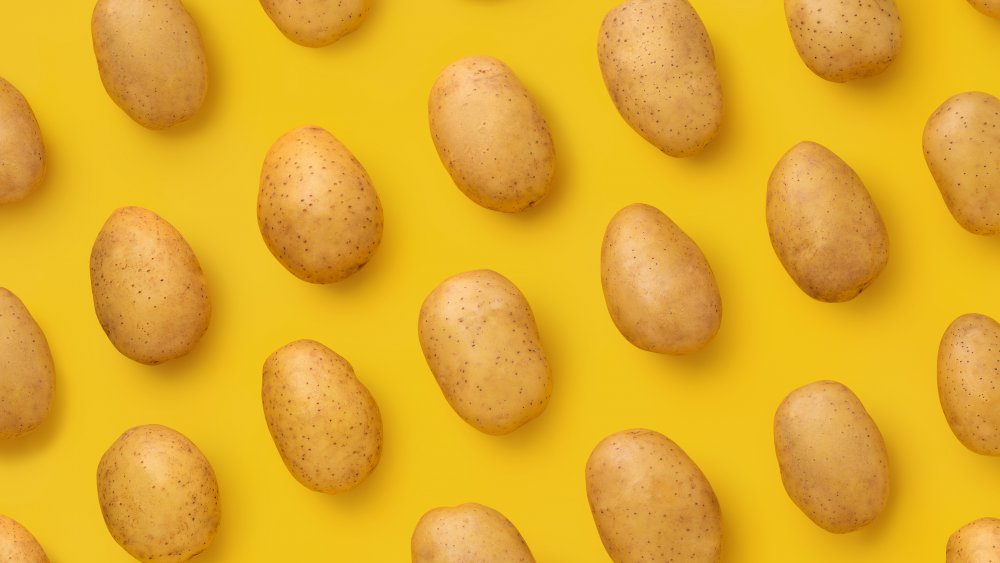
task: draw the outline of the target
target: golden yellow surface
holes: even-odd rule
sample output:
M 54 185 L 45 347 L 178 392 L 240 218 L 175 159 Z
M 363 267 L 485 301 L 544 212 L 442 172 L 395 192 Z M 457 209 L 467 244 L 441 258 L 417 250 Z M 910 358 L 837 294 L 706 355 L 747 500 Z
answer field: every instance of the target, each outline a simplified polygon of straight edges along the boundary
M 855 83 L 831 84 L 810 73 L 794 51 L 780 1 L 694 0 L 716 50 L 726 106 L 722 133 L 702 154 L 682 161 L 665 156 L 634 133 L 617 114 L 601 80 L 596 54 L 597 29 L 615 0 L 378 0 L 360 30 L 325 49 L 302 48 L 282 36 L 256 1 L 186 0 L 206 43 L 210 74 L 208 101 L 193 121 L 163 132 L 144 130 L 113 104 L 100 83 L 90 39 L 91 1 L 4 2 L 0 10 L 0 72 L 30 100 L 48 148 L 48 176 L 40 189 L 23 202 L 0 207 L 0 284 L 20 296 L 48 337 L 58 373 L 53 415 L 30 436 L 0 444 L 0 509 L 33 532 L 55 562 L 130 560 L 105 529 L 96 497 L 96 466 L 103 452 L 127 427 L 163 423 L 192 438 L 213 464 L 221 487 L 223 518 L 218 537 L 199 562 L 338 561 L 407 562 L 412 527 L 432 507 L 476 501 L 501 511 L 519 528 L 539 561 L 607 561 L 584 495 L 584 464 L 600 438 L 628 427 L 649 427 L 674 439 L 700 466 L 718 494 L 724 518 L 724 560 L 757 562 L 942 561 L 948 534 L 977 517 L 1000 516 L 1000 461 L 968 452 L 951 434 L 938 403 L 935 372 L 938 341 L 950 321 L 966 311 L 1000 316 L 1000 240 L 968 234 L 950 217 L 922 158 L 921 131 L 928 116 L 946 97 L 970 89 L 1000 94 L 1000 22 L 979 14 L 963 0 L 899 1 L 904 41 L 897 59 L 881 76 Z M 421 356 L 415 323 L 422 299 L 445 277 L 473 268 L 494 268 L 518 285 L 532 305 L 555 378 L 551 403 L 539 418 L 504 438 L 485 435 L 464 424 L 448 406 Z M 368 267 L 342 283 L 316 287 L 294 278 L 269 254 L 258 231 L 255 212 L 260 167 L 269 145 L 283 133 L 303 124 L 322 125 L 344 142 L 366 167 L 385 205 L 385 239 Z M 477 207 L 455 188 L 438 159 L 428 133 L 426 99 L 438 71 L 461 55 L 490 54 L 506 62 L 534 95 L 552 130 L 558 159 L 555 191 L 535 209 L 507 216 Z M 113 208 L 144 205 L 172 223 L 193 247 L 208 278 L 214 309 L 209 330 L 192 354 L 160 366 L 141 366 L 116 352 L 96 321 L 88 276 L 90 245 Z M 832 305 L 813 301 L 796 287 L 773 255 L 763 216 L 768 173 L 787 148 L 806 138 L 826 145 L 856 169 L 882 213 L 891 239 L 889 265 L 869 289 L 852 302 Z M 262 362 L 273 350 L 298 337 L 317 339 L 348 359 L 380 405 L 386 430 L 382 462 L 368 480 L 352 492 L 330 497 L 304 489 L 285 469 L 266 429 L 260 398 Z M 598 260 L 604 228 L 614 212 L 635 201 L 661 208 L 701 246 L 717 276 L 723 303 L 722 329 L 707 349 L 685 358 L 638 351 L 617 332 L 604 306 Z M 780 482 L 771 433 L 773 412 L 790 389 L 824 377 L 842 381 L 859 396 L 886 438 L 892 486 L 888 508 L 872 525 L 850 535 L 833 535 L 815 526 L 790 502 Z

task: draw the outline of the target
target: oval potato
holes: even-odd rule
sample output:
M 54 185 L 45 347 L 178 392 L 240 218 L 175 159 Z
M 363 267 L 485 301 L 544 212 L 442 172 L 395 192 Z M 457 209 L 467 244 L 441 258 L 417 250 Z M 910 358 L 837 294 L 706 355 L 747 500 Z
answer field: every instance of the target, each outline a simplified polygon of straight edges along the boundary
M 22 200 L 42 182 L 45 170 L 45 151 L 38 122 L 29 104 L 22 94 L 9 82 L 0 77 L 0 204 Z
M 518 212 L 536 204 L 549 193 L 555 169 L 555 156 L 551 134 L 532 97 L 511 69 L 493 57 L 471 55 L 447 66 L 439 75 L 432 88 L 428 102 L 429 124 L 432 138 L 440 159 L 456 185 L 471 200 L 483 207 L 502 212 Z
M 509 433 L 537 416 L 546 408 L 551 392 L 551 377 L 534 318 L 527 300 L 517 287 L 505 277 L 491 270 L 476 270 L 455 275 L 442 282 L 424 300 L 419 316 L 418 331 L 423 354 L 447 401 L 461 418 L 480 431 L 490 434 Z
M 1000 0 L 968 0 L 970 4 L 983 14 L 996 18 L 1000 18 Z
M 29 531 L 16 521 L 6 515 L 0 515 L 0 561 L 15 563 L 48 563 L 49 560 L 43 549 L 36 539 Z
M 513 524 L 499 512 L 489 507 L 473 503 L 468 503 L 453 507 L 443 507 L 430 510 L 420 518 L 411 538 L 411 559 L 413 563 L 464 563 L 468 562 L 523 563 L 534 563 L 534 559 L 522 536 Z
M 268 428 L 281 457 L 290 473 L 304 486 L 319 492 L 335 493 L 355 487 L 372 472 L 380 460 L 383 435 L 382 419 L 377 405 L 368 390 L 357 378 L 351 365 L 342 357 L 320 343 L 309 340 L 299 340 L 286 345 L 271 354 L 264 363 L 262 382 L 262 402 Z
M 103 517 L 110 533 L 119 545 L 132 556 L 142 561 L 173 562 L 185 561 L 205 550 L 215 538 L 221 515 L 219 491 L 215 474 L 209 462 L 195 444 L 179 432 L 161 425 L 144 425 L 127 430 L 106 451 L 99 462 L 97 474 L 98 497 Z
M 723 110 L 721 84 L 716 67 L 714 51 L 707 30 L 695 10 L 687 0 L 627 0 L 610 11 L 602 21 L 598 43 L 598 59 L 605 85 L 618 111 L 626 122 L 646 140 L 670 156 L 681 157 L 696 154 L 715 138 L 720 128 Z
M 982 455 L 1000 455 L 1000 373 L 1000 323 L 987 316 L 979 314 L 966 314 L 955 319 L 946 330 L 940 342 L 937 365 L 939 399 L 948 424 L 957 438 L 969 449 Z
M 894 0 L 785 0 L 784 5 L 787 24 L 796 50 L 807 67 L 820 77 L 833 82 L 843 82 L 873 76 L 883 71 L 894 59 L 901 45 L 901 21 Z
M 619 211 L 611 220 L 606 230 L 601 252 L 602 286 L 608 310 L 616 327 L 633 345 L 645 350 L 668 354 L 684 354 L 700 350 L 716 335 L 721 322 L 721 300 L 714 275 L 705 257 L 694 241 L 657 208 L 643 204 L 632 204 Z
M 207 283 L 194 253 L 182 236 L 172 225 L 151 211 L 138 207 L 124 207 L 113 212 L 100 231 L 93 246 L 90 262 L 91 285 L 96 313 L 102 327 L 114 346 L 125 356 L 144 364 L 156 364 L 184 355 L 192 349 L 207 329 L 211 313 Z
M 21 300 L 6 288 L 0 288 L 0 438 L 9 438 L 21 435 L 34 429 L 46 418 L 51 410 L 54 392 L 54 368 L 52 356 L 44 334 Z
M 591 453 L 586 466 L 586 485 L 588 500 L 600 537 L 611 559 L 618 563 L 658 561 L 683 561 L 716 562 L 721 560 L 722 531 L 720 506 L 711 485 L 699 468 L 677 444 L 658 432 L 645 429 L 633 429 L 612 434 L 601 441 Z
M 875 519 L 886 506 L 889 492 L 888 456 L 881 433 L 855 394 L 842 384 L 832 381 L 818 381 L 792 391 L 780 404 L 774 418 L 774 442 L 782 483 L 791 500 L 817 525 L 831 532 L 844 533 L 863 527 Z
M 300 45 L 310 47 L 320 47 L 329 45 L 360 27 L 370 10 L 373 0 L 341 0 L 334 2 L 327 0 L 260 0 L 263 9 L 282 34 L 292 41 Z
M 93 45 L 102 83 L 111 99 L 136 122 L 150 129 L 163 129 L 191 118 L 202 106 L 207 93 L 208 75 L 205 51 L 197 25 L 180 0 L 98 0 L 91 21 Z
M 811 297 L 824 302 L 843 302 L 855 297 L 875 280 L 888 260 L 888 235 L 880 214 L 864 185 L 853 169 L 831 151 L 814 142 L 801 142 L 790 149 L 777 163 L 768 181 L 766 204 L 766 221 L 772 245 L 782 265 L 797 285 Z
M 295 129 L 279 138 L 267 153 L 261 172 L 257 209 L 258 224 L 265 243 L 270 251 L 285 268 L 300 279 L 313 283 L 330 283 L 342 280 L 362 268 L 371 258 L 381 241 L 383 226 L 383 213 L 379 197 L 365 169 L 349 150 L 330 133 L 320 127 L 308 126 Z
M 925 160 L 949 211 L 962 227 L 975 234 L 1000 234 L 1000 151 L 996 150 L 1000 143 L 1000 99 L 984 92 L 965 92 L 953 96 L 940 105 L 927 121 L 923 133 L 923 148 Z
M 1000 520 L 993 518 L 981 518 L 967 524 L 955 532 L 949 537 L 946 547 L 946 563 L 994 563 L 1000 560 Z

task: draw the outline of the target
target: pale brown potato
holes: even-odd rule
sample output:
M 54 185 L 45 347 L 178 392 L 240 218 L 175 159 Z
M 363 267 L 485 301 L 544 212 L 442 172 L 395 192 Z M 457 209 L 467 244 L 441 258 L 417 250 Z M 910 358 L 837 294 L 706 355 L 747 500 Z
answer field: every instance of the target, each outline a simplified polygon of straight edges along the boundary
M 721 323 L 722 305 L 715 277 L 705 257 L 695 242 L 664 214 L 656 208 L 645 204 L 632 204 L 619 211 L 611 220 L 606 230 L 601 253 L 602 285 L 608 310 L 617 328 L 634 345 L 645 350 L 667 354 L 687 354 L 703 348 L 716 334 Z
M 612 434 L 601 441 L 591 453 L 586 466 L 586 485 L 588 500 L 599 534 L 609 556 L 617 563 L 688 561 L 707 563 L 720 561 L 722 549 L 722 526 L 720 506 L 711 485 L 700 469 L 679 446 L 662 434 L 649 429 L 633 429 Z
M 207 283 L 194 252 L 177 230 L 157 214 L 141 207 L 123 207 L 113 212 L 98 234 L 91 253 L 90 272 L 95 311 L 102 327 L 112 343 L 123 355 L 144 364 L 155 364 L 179 357 L 192 350 L 208 327 L 211 311 Z
M 208 548 L 216 535 L 221 515 L 221 509 L 218 484 L 213 468 L 198 447 L 178 431 L 159 425 L 145 425 L 133 428 L 122 434 L 103 455 L 98 465 L 97 476 L 98 499 L 107 528 L 117 543 L 132 556 L 141 561 L 168 563 L 186 561 Z
M 41 546 L 33 535 L 19 523 L 8 516 L 0 515 L 0 562 L 19 563 L 48 563 L 49 559 Z
M 722 121 L 723 105 L 721 82 L 717 71 L 713 47 L 705 26 L 695 10 L 687 0 L 627 0 L 610 11 L 602 21 L 598 43 L 598 59 L 605 85 L 618 111 L 626 122 L 646 140 L 670 156 L 681 157 L 697 154 L 717 136 Z
M 204 46 L 196 23 L 180 0 L 98 0 L 91 21 L 93 45 L 102 83 L 112 100 L 134 120 L 147 128 L 163 129 L 191 118 L 203 105 L 208 89 L 208 71 Z
M 1000 18 L 1000 0 L 968 0 L 969 4 L 976 8 L 980 12 L 986 15 L 996 18 Z
M 468 503 L 453 507 L 443 507 L 430 510 L 420 518 L 411 538 L 411 559 L 413 563 L 534 563 L 534 559 L 525 541 L 514 525 L 499 512 L 486 506 L 474 503 Z
M 854 298 L 875 280 L 887 263 L 889 244 L 888 235 L 879 211 L 861 180 L 851 167 L 827 148 L 812 142 L 801 142 L 788 151 L 776 165 L 768 181 L 766 204 L 766 222 L 772 245 L 782 265 L 797 285 L 809 296 L 824 302 L 843 302 Z
M 898 53 L 901 43 L 901 20 L 894 0 L 784 0 L 786 20 L 797 52 L 807 67 L 820 77 L 833 82 L 844 82 L 876 75 L 888 67 Z
M 380 460 L 383 437 L 383 427 L 379 408 L 368 390 L 358 379 L 348 361 L 320 343 L 309 340 L 298 340 L 282 347 L 269 356 L 264 363 L 261 394 L 266 423 L 283 462 L 294 477 L 307 488 L 324 493 L 336 493 L 356 487 L 372 472 Z
M 21 300 L 6 288 L 0 288 L 0 439 L 15 437 L 31 431 L 40 425 L 50 413 L 53 401 L 55 380 L 53 359 L 44 334 Z
M 423 354 L 447 401 L 461 418 L 480 431 L 490 434 L 507 434 L 537 416 L 546 408 L 551 392 L 551 375 L 532 311 L 525 297 L 511 281 L 492 270 L 476 270 L 455 275 L 442 282 L 424 300 L 419 316 L 418 331 Z
M 946 563 L 1000 563 L 1000 519 L 992 518 L 980 518 L 967 524 L 952 534 L 947 541 L 946 550 Z
M 881 433 L 855 394 L 844 385 L 833 381 L 818 381 L 792 391 L 780 404 L 774 418 L 774 442 L 782 483 L 791 500 L 818 526 L 833 533 L 845 533 L 859 529 L 874 520 L 886 508 L 889 492 L 888 456 Z
M 24 96 L 9 82 L 0 77 L 0 204 L 18 201 L 23 199 L 41 184 L 45 171 L 45 150 L 39 126 L 33 111 Z
M 504 212 L 518 212 L 536 204 L 549 193 L 555 170 L 555 156 L 552 138 L 547 125 L 531 95 L 510 68 L 496 58 L 484 56 L 470 56 L 450 64 L 439 75 L 432 88 L 428 103 L 429 123 L 432 139 L 442 163 L 459 189 L 474 202 L 489 209 Z
M 283 35 L 299 45 L 310 47 L 320 47 L 329 45 L 360 27 L 371 9 L 373 0 L 279 0 L 260 0 L 263 9 Z
M 267 153 L 261 171 L 257 205 L 258 225 L 267 248 L 290 273 L 307 282 L 322 284 L 340 281 L 361 269 L 372 257 L 381 242 L 383 227 L 383 213 L 379 197 L 365 169 L 349 150 L 329 132 L 319 127 L 307 126 L 290 131 L 277 140 Z
M 938 353 L 937 366 L 939 399 L 946 419 L 955 436 L 969 449 L 982 455 L 1000 455 L 1000 323 L 983 314 L 965 314 L 955 319 L 946 330 L 941 340 Z
M 1000 149 L 1000 99 L 984 92 L 965 92 L 953 96 L 941 104 L 929 118 L 923 132 L 923 149 L 926 162 L 948 209 L 958 223 L 972 233 L 986 235 L 1000 234 Z

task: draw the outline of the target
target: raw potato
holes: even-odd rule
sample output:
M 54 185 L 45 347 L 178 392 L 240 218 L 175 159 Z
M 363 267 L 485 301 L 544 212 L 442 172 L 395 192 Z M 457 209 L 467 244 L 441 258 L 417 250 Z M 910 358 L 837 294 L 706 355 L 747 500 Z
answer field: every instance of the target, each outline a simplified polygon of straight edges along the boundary
M 221 515 L 218 484 L 212 467 L 199 449 L 181 433 L 161 425 L 145 425 L 130 429 L 121 435 L 102 456 L 97 471 L 98 496 L 103 517 L 111 535 L 127 552 L 137 559 L 162 563 L 186 561 L 205 550 L 215 538 Z
M 100 76 L 106 91 L 115 103 L 139 124 L 152 129 L 163 129 L 189 119 L 201 108 L 207 93 L 208 73 L 204 46 L 195 22 L 180 0 L 98 0 L 92 16 L 92 38 Z
M 381 415 L 377 405 L 367 389 L 357 378 L 351 365 L 342 357 L 320 343 L 309 340 L 299 340 L 286 345 L 270 355 L 264 363 L 262 383 L 262 400 L 267 426 L 283 461 L 291 474 L 306 487 L 319 492 L 334 493 L 354 488 L 373 471 L 380 459 L 383 436 Z
M 717 72 L 713 48 L 705 26 L 688 0 L 627 0 L 608 13 L 602 22 L 598 44 L 598 59 L 605 84 L 617 109 L 626 122 L 646 140 L 670 156 L 679 157 L 695 155 L 716 137 L 721 123 L 723 110 L 721 84 Z
M 968 0 L 970 4 L 983 14 L 996 18 L 1000 18 L 1000 0 Z
M 44 334 L 20 299 L 6 288 L 0 288 L 0 440 L 21 435 L 34 429 L 47 417 L 51 409 L 54 391 L 54 368 L 52 356 Z
M 784 0 L 786 21 L 798 54 L 807 67 L 820 77 L 833 82 L 843 82 L 873 76 L 883 71 L 892 62 L 899 50 L 901 42 L 901 22 L 894 0 Z
M 946 548 L 946 563 L 997 563 L 1000 559 L 1000 520 L 993 518 L 980 518 L 964 526 L 955 532 L 949 537 Z
M 0 204 L 18 201 L 24 198 L 40 184 L 44 176 L 45 168 L 45 151 L 39 126 L 30 105 L 20 92 L 9 82 L 0 77 Z
M 611 559 L 617 563 L 687 561 L 707 563 L 721 561 L 722 530 L 720 506 L 711 485 L 699 468 L 679 446 L 662 434 L 648 429 L 632 429 L 609 435 L 595 447 L 586 464 L 586 484 L 588 500 L 600 537 Z
M 791 500 L 818 526 L 835 533 L 846 533 L 862 527 L 874 520 L 886 506 L 889 492 L 888 458 L 882 435 L 856 395 L 843 385 L 833 381 L 818 381 L 795 390 L 786 397 L 777 410 L 774 420 L 774 441 L 782 482 Z
M 885 266 L 888 258 L 888 236 L 880 214 L 861 180 L 849 165 L 823 146 L 810 142 L 801 142 L 788 151 L 776 165 L 768 181 L 766 205 L 766 220 L 771 243 L 781 263 L 796 284 L 812 298 L 826 302 L 842 302 L 854 298 L 873 282 Z
M 339 0 L 335 2 L 328 0 L 260 0 L 262 7 L 281 32 L 286 37 L 297 44 L 309 47 L 320 47 L 329 45 L 358 28 L 363 22 L 371 7 L 373 0 Z
M 1000 324 L 990 317 L 979 314 L 966 314 L 955 319 L 946 330 L 940 343 L 937 364 L 939 398 L 947 421 L 956 437 L 969 449 L 982 455 L 1000 455 L 1000 373 Z
M 469 503 L 458 506 L 437 508 L 428 512 L 419 520 L 411 540 L 411 557 L 413 563 L 534 563 L 534 559 L 527 545 L 517 529 L 507 518 L 494 509 L 476 503 Z
M 714 275 L 706 259 L 694 241 L 657 208 L 643 204 L 631 204 L 617 213 L 607 227 L 601 252 L 602 284 L 606 303 L 612 319 L 619 330 L 633 345 L 645 350 L 668 354 L 684 354 L 700 350 L 716 335 L 721 321 L 721 300 Z
M 430 132 L 440 159 L 458 188 L 474 202 L 489 209 L 505 212 L 518 212 L 536 204 L 549 193 L 555 169 L 555 157 L 552 139 L 547 125 L 530 94 L 510 68 L 495 58 L 483 56 L 471 56 L 452 63 L 441 72 L 432 88 L 428 102 Z
M 460 417 L 477 429 L 488 434 L 507 434 L 539 415 L 545 408 L 551 393 L 551 376 L 533 315 L 526 299 L 517 287 L 505 277 L 491 270 L 477 270 L 458 274 L 445 280 L 430 293 L 423 303 L 419 317 L 419 339 L 424 356 L 448 402 Z
M 156 364 L 184 355 L 192 349 L 207 329 L 211 313 L 207 284 L 199 264 L 191 248 L 175 228 L 153 212 L 139 207 L 124 207 L 115 211 L 103 226 L 93 246 L 90 262 L 91 283 L 96 313 L 102 327 L 115 347 L 127 357 L 144 364 Z
M 43 549 L 32 534 L 25 528 L 17 522 L 9 517 L 0 514 L 0 561 L 14 563 L 48 563 L 49 561 Z
M 330 133 L 319 127 L 308 126 L 296 129 L 280 137 L 267 153 L 261 172 L 257 209 L 258 225 L 268 249 L 285 268 L 300 279 L 313 283 L 330 283 L 342 280 L 362 268 L 371 258 L 380 243 L 383 229 L 383 212 L 379 198 L 365 169 L 349 150 Z
M 949 211 L 961 226 L 972 233 L 987 235 L 1000 234 L 1000 130 L 1000 99 L 984 92 L 965 92 L 949 98 L 929 117 L 923 132 L 923 149 L 926 162 Z

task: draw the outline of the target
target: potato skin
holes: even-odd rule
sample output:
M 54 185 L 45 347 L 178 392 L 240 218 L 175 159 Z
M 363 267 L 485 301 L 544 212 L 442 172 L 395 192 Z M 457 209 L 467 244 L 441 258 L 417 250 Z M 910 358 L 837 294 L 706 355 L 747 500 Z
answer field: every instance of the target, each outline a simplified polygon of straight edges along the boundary
M 342 280 L 361 269 L 371 258 L 381 242 L 383 227 L 383 210 L 377 193 L 364 167 L 341 142 L 326 130 L 316 126 L 305 126 L 291 131 L 277 140 L 267 153 L 262 167 L 257 207 L 258 225 L 265 243 L 272 254 L 294 276 L 311 283 L 324 284 Z
M 873 76 L 883 71 L 894 59 L 901 45 L 901 22 L 894 0 L 785 0 L 784 5 L 787 24 L 798 54 L 807 67 L 820 77 L 833 82 L 843 82 Z
M 351 365 L 342 357 L 320 343 L 309 340 L 299 340 L 283 346 L 268 357 L 264 364 L 262 382 L 262 402 L 268 429 L 289 472 L 303 485 L 313 490 L 326 493 L 336 493 L 358 486 L 374 469 L 380 460 L 383 435 L 382 419 L 377 405 L 368 390 L 357 378 Z
M 443 507 L 430 510 L 420 518 L 411 539 L 411 559 L 413 563 L 464 563 L 468 562 L 523 563 L 534 563 L 534 559 L 526 543 L 514 525 L 499 512 L 486 506 L 474 503 L 467 503 L 454 507 Z
M 888 456 L 881 433 L 855 394 L 842 384 L 832 381 L 818 381 L 792 391 L 780 404 L 774 418 L 774 436 L 776 455 L 783 485 L 791 500 L 817 525 L 831 532 L 844 533 L 859 529 L 874 520 L 886 506 L 889 492 Z
M 43 549 L 36 539 L 29 531 L 16 521 L 6 515 L 0 515 L 0 561 L 23 563 L 48 563 L 49 560 Z
M 99 462 L 97 474 L 98 497 L 105 522 L 113 538 L 130 554 L 138 560 L 164 563 L 185 561 L 205 550 L 213 541 L 220 521 L 221 511 L 218 483 L 211 465 L 199 449 L 181 433 L 162 425 L 144 425 L 127 430 L 110 446 Z
M 721 323 L 722 305 L 715 277 L 705 257 L 694 241 L 657 208 L 643 204 L 632 204 L 619 211 L 611 220 L 606 230 L 601 251 L 602 285 L 608 310 L 617 328 L 634 345 L 644 350 L 667 354 L 687 354 L 703 348 L 715 336 Z
M 683 561 L 716 562 L 721 560 L 722 530 L 720 506 L 711 485 L 699 468 L 679 446 L 662 434 L 649 429 L 632 429 L 613 434 L 602 440 L 591 453 L 586 466 L 586 484 L 588 500 L 601 539 L 611 559 L 618 563 Z
M 424 301 L 419 314 L 418 330 L 421 347 L 426 360 L 448 402 L 460 417 L 477 429 L 487 434 L 505 434 L 511 432 L 537 416 L 545 409 L 551 394 L 551 377 L 534 318 L 527 300 L 517 287 L 505 277 L 491 270 L 475 270 L 450 277 L 437 286 Z
M 204 46 L 197 25 L 180 0 L 98 0 L 91 21 L 93 45 L 102 82 L 111 99 L 136 122 L 150 129 L 163 129 L 191 118 L 201 107 L 207 94 L 208 72 Z
M 1000 99 L 983 92 L 965 92 L 953 96 L 941 104 L 929 118 L 923 131 L 923 148 L 925 160 L 949 211 L 961 226 L 972 233 L 986 235 L 1000 234 L 1000 151 L 995 150 L 1000 144 Z
M 985 315 L 977 314 L 965 314 L 955 319 L 946 330 L 940 342 L 937 365 L 939 399 L 948 424 L 957 438 L 970 450 L 983 455 L 1000 455 L 1000 358 L 1000 323 Z
M 432 87 L 428 103 L 429 125 L 433 142 L 443 164 L 458 188 L 475 203 L 488 209 L 511 213 L 521 211 L 536 204 L 549 193 L 555 169 L 555 156 L 553 142 L 547 125 L 531 95 L 510 68 L 498 59 L 485 56 L 471 56 L 458 60 L 443 69 Z
M 321 47 L 329 45 L 360 27 L 370 10 L 373 0 L 340 0 L 335 3 L 328 0 L 260 0 L 263 9 L 282 34 L 292 41 L 300 45 L 310 47 Z
M 699 152 L 716 137 L 722 121 L 723 107 L 721 83 L 716 68 L 714 52 L 707 30 L 697 13 L 687 0 L 627 0 L 610 11 L 602 22 L 598 42 L 598 59 L 605 85 L 618 111 L 627 123 L 646 140 L 668 155 L 676 157 L 690 156 Z
M 0 77 L 0 204 L 22 200 L 43 181 L 45 170 L 45 150 L 38 123 L 30 106 L 22 94 L 9 82 Z
M 946 563 L 994 563 L 1000 560 L 1000 520 L 993 518 L 980 518 L 969 523 L 956 531 L 949 537 L 946 547 Z
M 888 235 L 880 214 L 861 180 L 849 165 L 823 146 L 812 142 L 801 142 L 790 149 L 777 163 L 768 181 L 766 205 L 766 221 L 773 248 L 782 265 L 797 285 L 809 296 L 824 302 L 843 302 L 854 298 L 873 282 L 888 262 Z
M 0 288 L 0 439 L 16 437 L 35 429 L 48 415 L 51 410 L 55 383 L 53 359 L 44 334 L 20 299 L 6 288 Z
M 991 17 L 1000 18 L 1000 0 L 967 0 L 971 5 L 980 12 Z
M 122 207 L 112 213 L 95 240 L 90 259 L 91 284 L 96 314 L 104 331 L 117 349 L 124 355 L 140 363 L 156 364 L 184 355 L 192 349 L 207 329 L 211 313 L 207 284 L 194 252 L 176 229 L 155 213 L 141 207 Z

